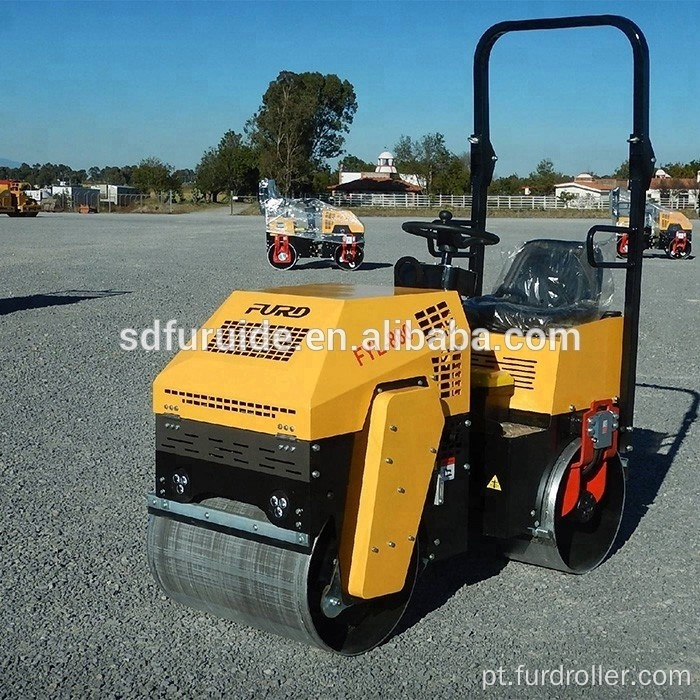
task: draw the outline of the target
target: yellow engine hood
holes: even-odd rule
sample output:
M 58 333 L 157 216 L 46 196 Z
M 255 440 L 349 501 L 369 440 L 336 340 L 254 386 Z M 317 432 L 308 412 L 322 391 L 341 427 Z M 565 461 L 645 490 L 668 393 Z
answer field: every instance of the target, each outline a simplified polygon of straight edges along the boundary
M 393 332 L 408 323 L 416 334 L 438 327 L 446 327 L 452 318 L 459 329 L 469 328 L 456 292 L 342 285 L 314 285 L 263 290 L 234 292 L 202 327 L 214 331 L 208 346 L 180 351 L 154 381 L 153 410 L 160 414 L 175 414 L 190 419 L 273 434 L 283 433 L 310 440 L 362 430 L 375 388 L 380 384 L 421 377 L 438 387 L 445 415 L 468 411 L 470 348 L 449 354 L 424 344 L 422 349 L 385 348 L 386 330 Z M 368 350 L 361 347 L 369 329 L 377 329 L 382 340 L 379 349 Z M 285 331 L 293 337 L 299 350 L 275 348 L 272 340 L 276 330 L 278 339 L 286 340 Z M 335 349 L 330 349 L 329 329 L 344 330 L 345 350 L 340 335 L 331 336 Z M 219 328 L 225 344 L 216 346 L 216 332 Z M 257 348 L 250 342 L 252 330 L 257 332 Z M 233 335 L 234 346 L 227 345 Z

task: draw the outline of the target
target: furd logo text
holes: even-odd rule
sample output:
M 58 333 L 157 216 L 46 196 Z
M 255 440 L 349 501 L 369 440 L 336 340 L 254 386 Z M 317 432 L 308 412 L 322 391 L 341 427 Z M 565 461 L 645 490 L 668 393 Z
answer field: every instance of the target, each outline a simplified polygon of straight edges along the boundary
M 311 309 L 305 306 L 296 306 L 277 304 L 255 303 L 246 310 L 245 314 L 256 312 L 263 316 L 281 316 L 289 318 L 302 318 L 310 313 Z

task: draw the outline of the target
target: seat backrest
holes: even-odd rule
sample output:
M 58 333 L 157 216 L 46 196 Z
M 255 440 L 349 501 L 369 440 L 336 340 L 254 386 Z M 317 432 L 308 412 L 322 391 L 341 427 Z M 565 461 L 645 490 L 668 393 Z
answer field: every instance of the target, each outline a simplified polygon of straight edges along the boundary
M 500 285 L 495 290 L 493 296 L 511 303 L 543 308 L 559 308 L 567 306 L 588 305 L 599 302 L 602 288 L 602 270 L 591 267 L 587 261 L 585 247 L 583 242 L 543 239 L 527 241 L 516 254 Z

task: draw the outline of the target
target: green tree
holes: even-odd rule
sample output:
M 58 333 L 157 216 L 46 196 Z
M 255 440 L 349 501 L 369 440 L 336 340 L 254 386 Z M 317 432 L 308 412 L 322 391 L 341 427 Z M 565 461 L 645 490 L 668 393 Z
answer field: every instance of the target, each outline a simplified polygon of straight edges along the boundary
M 101 181 L 106 184 L 121 185 L 128 185 L 132 184 L 133 173 L 137 166 L 107 166 L 101 170 Z
M 204 153 L 195 173 L 195 183 L 198 189 L 205 193 L 210 201 L 216 202 L 221 192 L 232 192 L 236 194 L 256 192 L 259 178 L 256 153 L 252 147 L 244 141 L 243 136 L 231 130 L 225 133 L 217 147 L 208 148 Z
M 179 169 L 174 172 L 174 176 L 183 184 L 190 184 L 194 183 L 196 175 L 195 171 L 190 168 L 183 169 Z
M 236 194 L 256 192 L 259 178 L 256 155 L 252 147 L 244 142 L 243 136 L 229 129 L 223 136 L 217 149 L 217 169 L 224 190 Z
M 216 202 L 219 194 L 223 188 L 218 172 L 217 153 L 217 148 L 211 147 L 205 151 L 196 170 L 196 177 L 195 182 L 196 188 L 205 194 L 210 201 Z
M 439 170 L 434 177 L 433 188 L 435 192 L 445 194 L 462 195 L 467 194 L 469 190 L 470 172 L 470 156 L 467 152 L 460 155 L 451 154 L 444 168 Z
M 418 174 L 424 178 L 428 195 L 438 192 L 438 184 L 444 182 L 445 173 L 456 166 L 454 154 L 449 151 L 445 145 L 443 135 L 437 132 L 425 135 L 419 139 L 414 140 L 407 136 L 402 135 L 394 148 L 395 158 L 399 171 Z
M 625 180 L 629 179 L 629 160 L 627 159 L 621 163 L 613 173 L 612 178 L 616 179 Z
M 306 188 L 310 185 L 313 172 L 325 164 L 326 159 L 341 155 L 344 138 L 358 108 L 354 88 L 347 80 L 343 81 L 336 75 L 323 75 L 319 73 L 295 73 L 284 70 L 269 86 L 262 98 L 262 105 L 246 125 L 246 130 L 258 153 L 260 172 L 266 176 L 275 178 L 283 192 L 291 193 L 292 189 Z
M 325 166 L 312 174 L 312 191 L 315 193 L 327 193 L 327 188 L 333 183 L 338 182 L 337 177 L 331 171 L 330 167 Z
M 17 168 L 0 168 L 0 179 L 9 179 L 25 181 L 40 187 L 49 186 L 63 181 L 72 185 L 78 185 L 88 181 L 93 182 L 101 182 L 113 184 L 129 184 L 134 166 L 128 166 L 116 167 L 112 166 L 101 168 L 94 166 L 87 171 L 83 169 L 76 170 L 64 164 L 58 164 L 48 163 L 31 165 L 24 163 Z
M 542 195 L 554 194 L 554 185 L 566 179 L 563 174 L 555 170 L 553 162 L 549 159 L 545 158 L 539 162 L 534 171 L 530 173 L 528 180 L 528 184 L 533 194 Z
M 48 163 L 40 166 L 38 164 L 34 166 L 33 180 L 36 185 L 43 186 L 47 186 L 64 180 L 68 185 L 79 185 L 87 179 L 87 173 L 83 170 L 76 171 L 64 164 L 55 165 Z
M 497 195 L 508 195 L 513 196 L 522 195 L 525 182 L 516 174 L 512 174 L 508 176 L 495 179 L 493 181 L 490 188 L 490 193 Z
M 87 173 L 84 169 L 77 170 L 77 171 L 70 169 L 69 172 L 69 180 L 74 184 L 81 184 L 85 182 L 88 178 Z
M 700 169 L 700 160 L 692 160 L 687 163 L 671 163 L 661 166 L 672 178 L 685 179 L 696 178 L 697 173 Z
M 132 180 L 135 187 L 141 191 L 147 193 L 160 193 L 172 190 L 179 194 L 181 183 L 174 175 L 172 166 L 155 157 L 149 157 L 142 160 L 134 170 Z
M 343 171 L 350 172 L 374 172 L 376 165 L 367 161 L 365 161 L 353 155 L 348 154 L 339 162 L 339 166 L 342 166 Z
M 419 168 L 418 162 L 419 158 L 418 150 L 419 146 L 417 140 L 415 143 L 412 138 L 403 134 L 394 146 L 394 151 L 395 163 L 403 170 L 407 172 L 411 169 Z

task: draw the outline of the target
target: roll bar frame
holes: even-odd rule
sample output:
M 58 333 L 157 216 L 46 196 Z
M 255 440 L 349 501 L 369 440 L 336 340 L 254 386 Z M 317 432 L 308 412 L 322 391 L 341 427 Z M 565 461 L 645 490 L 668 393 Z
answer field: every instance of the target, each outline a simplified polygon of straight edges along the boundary
M 643 238 L 646 195 L 654 169 L 655 158 L 649 135 L 649 55 L 647 42 L 640 28 L 629 19 L 615 15 L 597 15 L 508 21 L 495 24 L 483 34 L 475 50 L 473 71 L 474 87 L 474 131 L 469 140 L 471 144 L 471 176 L 472 211 L 469 226 L 479 231 L 486 231 L 488 187 L 491 183 L 497 158 L 490 139 L 489 76 L 489 59 L 494 45 L 501 36 L 512 32 L 610 26 L 619 29 L 630 40 L 633 56 L 633 126 L 629 140 L 629 188 L 631 194 L 629 228 L 615 228 L 616 232 L 629 234 L 628 255 L 625 263 L 596 263 L 596 265 L 625 268 L 625 287 L 621 374 L 621 387 L 619 399 L 621 433 L 620 438 L 620 450 L 627 451 L 630 444 L 634 410 L 643 252 L 644 247 Z M 482 293 L 484 249 L 479 246 L 470 260 L 469 269 L 475 272 L 477 277 L 476 295 Z M 591 250 L 596 231 L 609 231 L 612 227 L 594 226 L 587 235 L 587 246 Z

